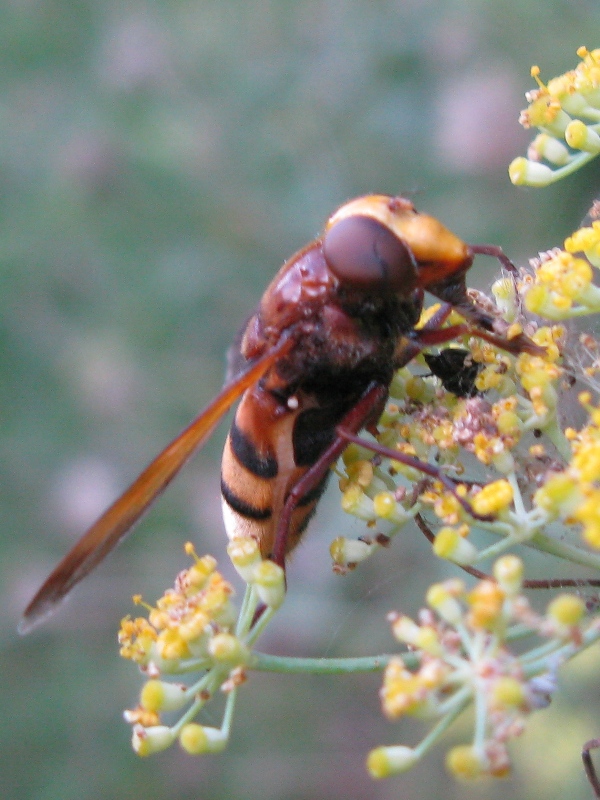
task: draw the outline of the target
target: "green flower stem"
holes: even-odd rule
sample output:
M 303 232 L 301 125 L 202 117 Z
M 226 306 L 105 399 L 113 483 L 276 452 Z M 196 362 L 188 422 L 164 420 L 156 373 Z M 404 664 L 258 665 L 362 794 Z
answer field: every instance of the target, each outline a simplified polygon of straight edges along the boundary
M 164 676 L 173 674 L 178 675 L 186 673 L 203 671 L 210 668 L 212 664 L 211 660 L 205 657 L 200 658 L 195 658 L 183 659 L 177 663 L 177 669 L 172 671 L 163 670 L 162 673 Z
M 201 692 L 209 691 L 211 695 L 214 690 L 213 681 L 213 673 L 211 668 L 195 683 L 187 688 L 186 695 L 189 699 L 193 699 L 196 695 L 200 695 Z M 204 704 L 207 701 L 203 701 Z
M 274 608 L 267 607 L 262 614 L 254 626 L 252 627 L 244 641 L 244 642 L 248 647 L 252 647 L 272 618 L 276 611 Z
M 508 628 L 504 637 L 505 641 L 512 641 L 530 636 L 537 635 L 537 631 L 522 623 L 518 623 Z
M 569 462 L 572 456 L 572 452 L 571 447 L 560 426 L 556 414 L 554 414 L 551 420 L 543 429 L 544 434 L 548 437 L 559 453 L 565 462 Z
M 513 500 L 516 514 L 520 517 L 525 517 L 527 514 L 523 501 L 516 474 L 513 469 L 506 477 L 513 491 Z
M 251 584 L 247 584 L 235 630 L 236 636 L 241 637 L 245 635 L 250 629 L 257 605 L 257 598 Z
M 480 522 L 477 527 L 490 532 L 505 537 L 500 541 L 480 551 L 477 558 L 477 562 L 496 557 L 516 542 L 532 548 L 555 556 L 569 562 L 594 569 L 600 571 L 600 554 L 592 553 L 582 549 L 556 540 L 538 531 L 529 538 L 522 538 L 515 541 L 508 532 L 498 530 L 500 524 L 510 529 L 505 523 L 490 523 Z
M 453 713 L 458 709 L 460 713 L 465 707 L 465 700 L 472 701 L 473 697 L 473 691 L 472 686 L 465 684 L 462 676 L 458 678 L 458 684 L 460 687 L 451 697 L 441 703 L 438 707 L 438 711 L 440 715 L 447 715 Z
M 585 164 L 594 159 L 598 155 L 595 153 L 587 153 L 581 152 L 578 156 L 574 157 L 568 164 L 552 171 L 552 176 L 547 185 L 557 182 L 570 175 L 582 168 Z
M 208 693 L 208 698 L 200 699 L 195 700 L 182 717 L 172 726 L 171 730 L 176 737 L 183 727 L 194 719 L 206 703 L 208 699 L 217 691 L 220 686 L 227 678 L 228 671 L 221 668 L 213 668 L 203 679 L 200 683 L 204 683 L 203 690 Z
M 538 531 L 530 540 L 523 543 L 530 547 L 553 555 L 566 561 L 595 569 L 600 571 L 600 554 L 591 553 L 580 548 L 569 545 L 558 541 Z
M 247 666 L 251 669 L 261 671 L 296 674 L 302 673 L 311 674 L 345 674 L 375 672 L 382 671 L 392 659 L 400 656 L 385 655 L 351 658 L 302 658 L 279 656 L 275 656 L 258 652 L 254 652 Z M 414 668 L 417 664 L 417 658 L 412 654 L 403 654 L 402 658 L 408 668 Z
M 548 657 L 556 653 L 560 649 L 561 645 L 556 639 L 552 639 L 521 655 L 519 660 L 527 677 L 531 677 L 539 673 L 541 666 L 541 671 L 546 671 L 548 668 Z
M 514 542 L 507 536 L 500 541 L 480 551 L 477 556 L 476 563 L 477 563 L 490 558 L 494 558 L 505 551 L 505 550 L 514 545 Z
M 484 746 L 486 737 L 487 715 L 487 699 L 485 687 L 479 685 L 475 692 L 475 724 L 473 745 L 478 752 L 484 753 Z
M 583 635 L 581 644 L 577 645 L 572 642 L 570 642 L 556 649 L 552 654 L 552 661 L 556 661 L 559 664 L 568 660 L 583 651 L 596 642 L 600 640 L 600 628 L 597 624 L 587 630 Z M 534 660 L 528 660 L 523 666 L 525 676 L 529 678 L 548 671 L 549 667 L 548 653 L 541 653 L 543 646 L 537 649 L 538 658 Z M 536 651 L 531 651 L 527 656 L 533 655 Z
M 382 481 L 392 493 L 398 488 L 393 478 L 386 472 L 377 466 L 374 470 L 374 475 Z
M 221 730 L 227 740 L 230 739 L 229 738 L 237 694 L 237 687 L 236 687 L 228 694 L 222 722 L 221 726 Z
M 414 751 L 420 759 L 441 737 L 470 703 L 472 699 L 472 694 L 471 687 L 464 687 L 464 689 L 458 692 L 453 699 L 457 705 L 443 717 L 437 725 L 433 727 L 429 733 L 423 738 L 419 744 L 415 746 Z

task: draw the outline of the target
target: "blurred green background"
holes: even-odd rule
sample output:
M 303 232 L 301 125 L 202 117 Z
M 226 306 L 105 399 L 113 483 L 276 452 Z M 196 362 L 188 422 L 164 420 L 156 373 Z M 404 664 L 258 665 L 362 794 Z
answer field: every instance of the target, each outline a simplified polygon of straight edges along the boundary
M 480 1 L 264 0 L 90 2 L 86 0 L 7 0 L 0 8 L 0 48 L 1 514 L 0 568 L 2 573 L 0 779 L 2 798 L 49 800 L 240 798 L 270 800 L 502 797 L 508 792 L 517 797 L 590 797 L 578 757 L 581 743 L 600 732 L 598 677 L 590 656 L 575 664 L 563 679 L 563 695 L 514 746 L 515 768 L 512 778 L 465 787 L 446 778 L 442 748 L 403 778 L 373 784 L 364 771 L 365 752 L 377 743 L 416 742 L 424 730 L 417 724 L 391 725 L 379 715 L 376 676 L 332 679 L 252 675 L 240 698 L 231 745 L 223 756 L 193 760 L 174 749 L 145 761 L 133 755 L 120 709 L 134 705 L 141 682 L 134 666 L 117 658 L 116 631 L 135 591 L 154 600 L 186 563 L 181 546 L 190 538 L 227 568 L 218 497 L 218 461 L 225 425 L 128 540 L 44 628 L 21 640 L 14 632 L 20 613 L 43 577 L 99 512 L 220 388 L 226 346 L 282 261 L 316 234 L 330 211 L 352 195 L 372 191 L 407 194 L 469 241 L 500 243 L 515 261 L 559 243 L 583 215 L 600 182 L 597 169 L 548 190 L 516 190 L 509 183 L 505 169 L 530 138 L 516 123 L 533 62 L 546 79 L 575 65 L 577 45 L 600 45 L 600 7 L 595 0 Z M 327 550 L 332 536 L 362 529 L 343 517 L 332 489 L 290 568 L 290 592 L 285 608 L 265 637 L 263 650 L 302 655 L 357 655 L 387 651 L 393 646 L 383 614 L 393 607 L 415 614 L 429 581 L 451 572 L 434 561 L 422 536 L 410 530 L 391 550 L 345 579 L 332 575 Z M 487 285 L 486 261 L 471 272 L 473 283 Z

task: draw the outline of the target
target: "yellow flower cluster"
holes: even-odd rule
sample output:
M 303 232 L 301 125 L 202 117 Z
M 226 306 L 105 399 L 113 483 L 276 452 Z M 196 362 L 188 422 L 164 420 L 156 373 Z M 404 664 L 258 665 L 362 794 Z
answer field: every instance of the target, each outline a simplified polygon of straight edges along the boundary
M 600 548 L 600 409 L 590 405 L 590 395 L 582 392 L 580 400 L 590 414 L 590 421 L 578 432 L 568 429 L 573 455 L 564 471 L 552 474 L 534 496 L 534 503 L 548 514 L 548 520 L 559 519 L 565 522 L 580 522 L 583 527 L 583 536 L 587 543 L 596 548 Z
M 282 602 L 285 594 L 285 576 L 280 566 L 262 558 L 257 542 L 252 538 L 239 538 L 231 542 L 228 549 L 233 564 L 249 586 L 239 617 L 232 602 L 233 588 L 216 569 L 216 560 L 210 556 L 197 557 L 191 544 L 186 545 L 186 552 L 195 559 L 191 567 L 179 573 L 172 589 L 167 590 L 154 607 L 147 605 L 138 596 L 134 600 L 148 609 L 148 619 L 127 617 L 122 620 L 119 638 L 122 656 L 135 662 L 149 678 L 142 689 L 138 707 L 124 711 L 124 717 L 133 727 L 132 746 L 139 756 L 147 756 L 166 748 L 178 740 L 182 748 L 190 754 L 218 752 L 226 746 L 236 688 L 244 682 L 253 644 L 260 632 L 261 625 Z M 192 721 L 218 689 L 227 695 L 223 726 L 219 728 L 204 726 Z M 189 676 L 195 673 L 201 674 L 194 684 L 186 685 L 161 679 L 163 675 L 182 674 Z M 187 710 L 172 727 L 162 723 L 161 714 L 181 710 L 187 705 Z
M 119 635 L 120 653 L 123 657 L 131 659 L 143 667 L 166 672 L 175 670 L 181 661 L 189 658 L 210 660 L 209 643 L 216 633 L 228 630 L 235 619 L 235 610 L 231 601 L 233 589 L 216 569 L 216 562 L 210 555 L 195 559 L 193 566 L 178 575 L 174 588 L 167 590 L 154 607 L 147 606 L 149 613 L 148 620 L 141 618 L 133 620 L 129 617 L 123 618 Z M 133 598 L 140 604 L 141 598 Z
M 469 591 L 461 581 L 453 580 L 431 586 L 427 594 L 428 609 L 421 610 L 418 622 L 398 613 L 390 614 L 393 634 L 398 641 L 410 647 L 417 659 L 416 667 L 409 669 L 400 657 L 393 658 L 386 668 L 380 694 L 384 713 L 390 718 L 408 715 L 453 719 L 472 701 L 478 707 L 472 744 L 451 748 L 446 762 L 450 771 L 459 777 L 502 776 L 511 766 L 506 742 L 522 733 L 528 715 L 547 704 L 554 687 L 554 677 L 548 671 L 547 661 L 512 651 L 510 645 L 517 628 L 526 635 L 536 635 L 547 641 L 543 652 L 565 652 L 580 642 L 587 629 L 584 622 L 585 605 L 579 597 L 564 593 L 550 602 L 544 614 L 534 612 L 521 592 L 524 565 L 516 556 L 507 555 L 494 564 L 494 579 L 481 580 Z M 415 748 L 399 745 L 377 748 L 368 755 L 367 766 L 372 775 L 379 778 L 402 772 L 414 764 L 436 737 L 430 734 Z
M 510 180 L 516 185 L 545 186 L 571 173 L 600 153 L 600 48 L 589 52 L 585 46 L 576 51 L 581 60 L 576 68 L 550 80 L 546 85 L 539 79 L 540 69 L 535 65 L 530 72 L 539 86 L 527 94 L 528 106 L 521 114 L 520 122 L 525 128 L 536 127 L 540 132 L 529 146 L 527 158 L 521 157 L 514 159 L 509 168 Z
M 543 260 L 535 270 L 534 281 L 527 289 L 524 300 L 527 310 L 549 319 L 559 321 L 598 312 L 600 308 L 600 288 L 593 284 L 593 269 L 588 261 L 573 254 L 582 251 L 584 242 L 591 251 L 598 243 L 582 241 L 586 231 L 592 231 L 595 239 L 600 237 L 600 225 L 595 228 L 582 228 L 565 241 L 565 249 L 554 252 L 548 260 Z

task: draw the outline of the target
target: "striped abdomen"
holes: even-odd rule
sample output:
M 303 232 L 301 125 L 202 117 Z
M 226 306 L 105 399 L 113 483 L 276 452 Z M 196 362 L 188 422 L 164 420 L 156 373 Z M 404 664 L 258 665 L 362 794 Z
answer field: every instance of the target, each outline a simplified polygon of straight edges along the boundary
M 268 557 L 272 551 L 279 518 L 289 491 L 307 471 L 332 439 L 335 425 L 339 420 L 340 414 L 318 408 L 304 396 L 295 397 L 292 408 L 276 399 L 270 392 L 255 387 L 245 393 L 238 408 L 225 445 L 222 462 L 221 484 L 223 515 L 228 537 L 252 536 L 259 541 L 263 557 Z M 327 481 L 328 473 L 323 480 L 301 500 L 294 511 L 287 537 L 286 553 L 291 551 L 297 544 L 308 523 Z

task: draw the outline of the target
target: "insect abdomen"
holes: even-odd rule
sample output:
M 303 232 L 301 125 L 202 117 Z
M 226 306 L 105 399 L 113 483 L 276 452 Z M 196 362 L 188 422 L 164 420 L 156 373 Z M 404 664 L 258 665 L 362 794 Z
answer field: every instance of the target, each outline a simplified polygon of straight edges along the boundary
M 224 448 L 221 477 L 222 506 L 226 530 L 230 539 L 251 535 L 259 542 L 263 558 L 271 554 L 277 530 L 277 523 L 289 492 L 317 459 L 331 440 L 339 415 L 335 415 L 335 421 L 328 413 L 324 419 L 318 408 L 284 410 L 275 400 L 265 403 L 265 394 L 259 390 L 245 394 L 238 409 Z M 294 548 L 309 522 L 327 482 L 328 474 L 296 505 L 287 536 L 287 553 Z M 316 424 L 320 417 L 325 426 Z

